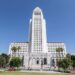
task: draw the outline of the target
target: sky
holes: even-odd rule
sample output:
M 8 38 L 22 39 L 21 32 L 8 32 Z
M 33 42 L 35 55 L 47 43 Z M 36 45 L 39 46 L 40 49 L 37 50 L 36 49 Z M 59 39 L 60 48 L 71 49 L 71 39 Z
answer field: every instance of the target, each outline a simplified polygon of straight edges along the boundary
M 42 9 L 44 16 L 44 17 L 46 20 L 47 37 L 47 41 L 50 42 L 64 42 L 66 46 L 67 50 L 67 53 L 70 53 L 75 54 L 75 0 L 0 0 L 0 53 L 8 53 L 10 43 L 13 42 L 26 42 L 28 41 L 29 27 L 29 21 L 32 16 L 33 9 L 38 6 L 39 7 Z

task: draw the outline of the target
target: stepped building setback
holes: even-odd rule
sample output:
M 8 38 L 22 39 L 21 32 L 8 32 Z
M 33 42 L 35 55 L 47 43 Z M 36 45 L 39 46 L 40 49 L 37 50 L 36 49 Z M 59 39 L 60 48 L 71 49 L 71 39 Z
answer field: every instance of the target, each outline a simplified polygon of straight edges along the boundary
M 25 69 L 34 69 L 38 70 L 43 69 L 45 70 L 52 69 L 54 66 L 56 69 L 57 65 L 57 59 L 61 59 L 59 58 L 63 59 L 66 55 L 66 47 L 64 43 L 62 42 L 47 42 L 46 27 L 46 22 L 44 18 L 42 10 L 38 7 L 36 7 L 33 11 L 32 18 L 30 19 L 29 32 L 29 41 L 27 42 L 14 42 L 10 44 L 9 49 L 9 53 L 12 58 L 14 56 L 19 57 L 22 59 L 23 59 L 23 63 L 22 67 Z M 15 52 L 15 53 L 11 50 L 13 46 L 18 47 L 20 47 L 20 49 Z M 62 48 L 63 50 L 64 51 L 60 52 L 60 56 L 59 53 L 55 50 L 58 48 Z

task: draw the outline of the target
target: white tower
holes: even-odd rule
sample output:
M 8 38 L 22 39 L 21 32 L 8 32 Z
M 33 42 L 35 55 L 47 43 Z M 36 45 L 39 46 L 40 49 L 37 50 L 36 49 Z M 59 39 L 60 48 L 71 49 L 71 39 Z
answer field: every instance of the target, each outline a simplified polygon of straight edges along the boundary
M 42 10 L 38 7 L 37 7 L 33 10 L 32 19 L 30 19 L 30 38 L 29 36 L 30 40 L 30 48 L 31 52 L 37 52 L 40 53 L 38 52 L 42 53 L 40 52 L 47 53 L 48 51 L 47 42 L 46 29 L 46 24 L 45 20 L 43 16 Z

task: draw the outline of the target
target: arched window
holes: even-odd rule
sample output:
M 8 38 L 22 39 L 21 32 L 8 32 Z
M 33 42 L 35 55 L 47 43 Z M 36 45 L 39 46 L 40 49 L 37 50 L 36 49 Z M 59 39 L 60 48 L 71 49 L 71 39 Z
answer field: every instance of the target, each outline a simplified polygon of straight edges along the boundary
M 48 64 L 47 63 L 47 58 L 44 58 L 44 65 Z
M 36 63 L 39 64 L 39 60 L 38 59 Z
M 36 64 L 39 64 L 39 59 L 37 57 Z

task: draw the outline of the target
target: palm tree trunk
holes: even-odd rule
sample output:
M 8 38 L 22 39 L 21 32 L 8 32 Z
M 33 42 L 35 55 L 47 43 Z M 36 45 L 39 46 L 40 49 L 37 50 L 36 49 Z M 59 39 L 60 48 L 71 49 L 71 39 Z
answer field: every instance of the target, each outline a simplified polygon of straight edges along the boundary
M 17 50 L 17 57 L 19 57 L 19 50 Z

